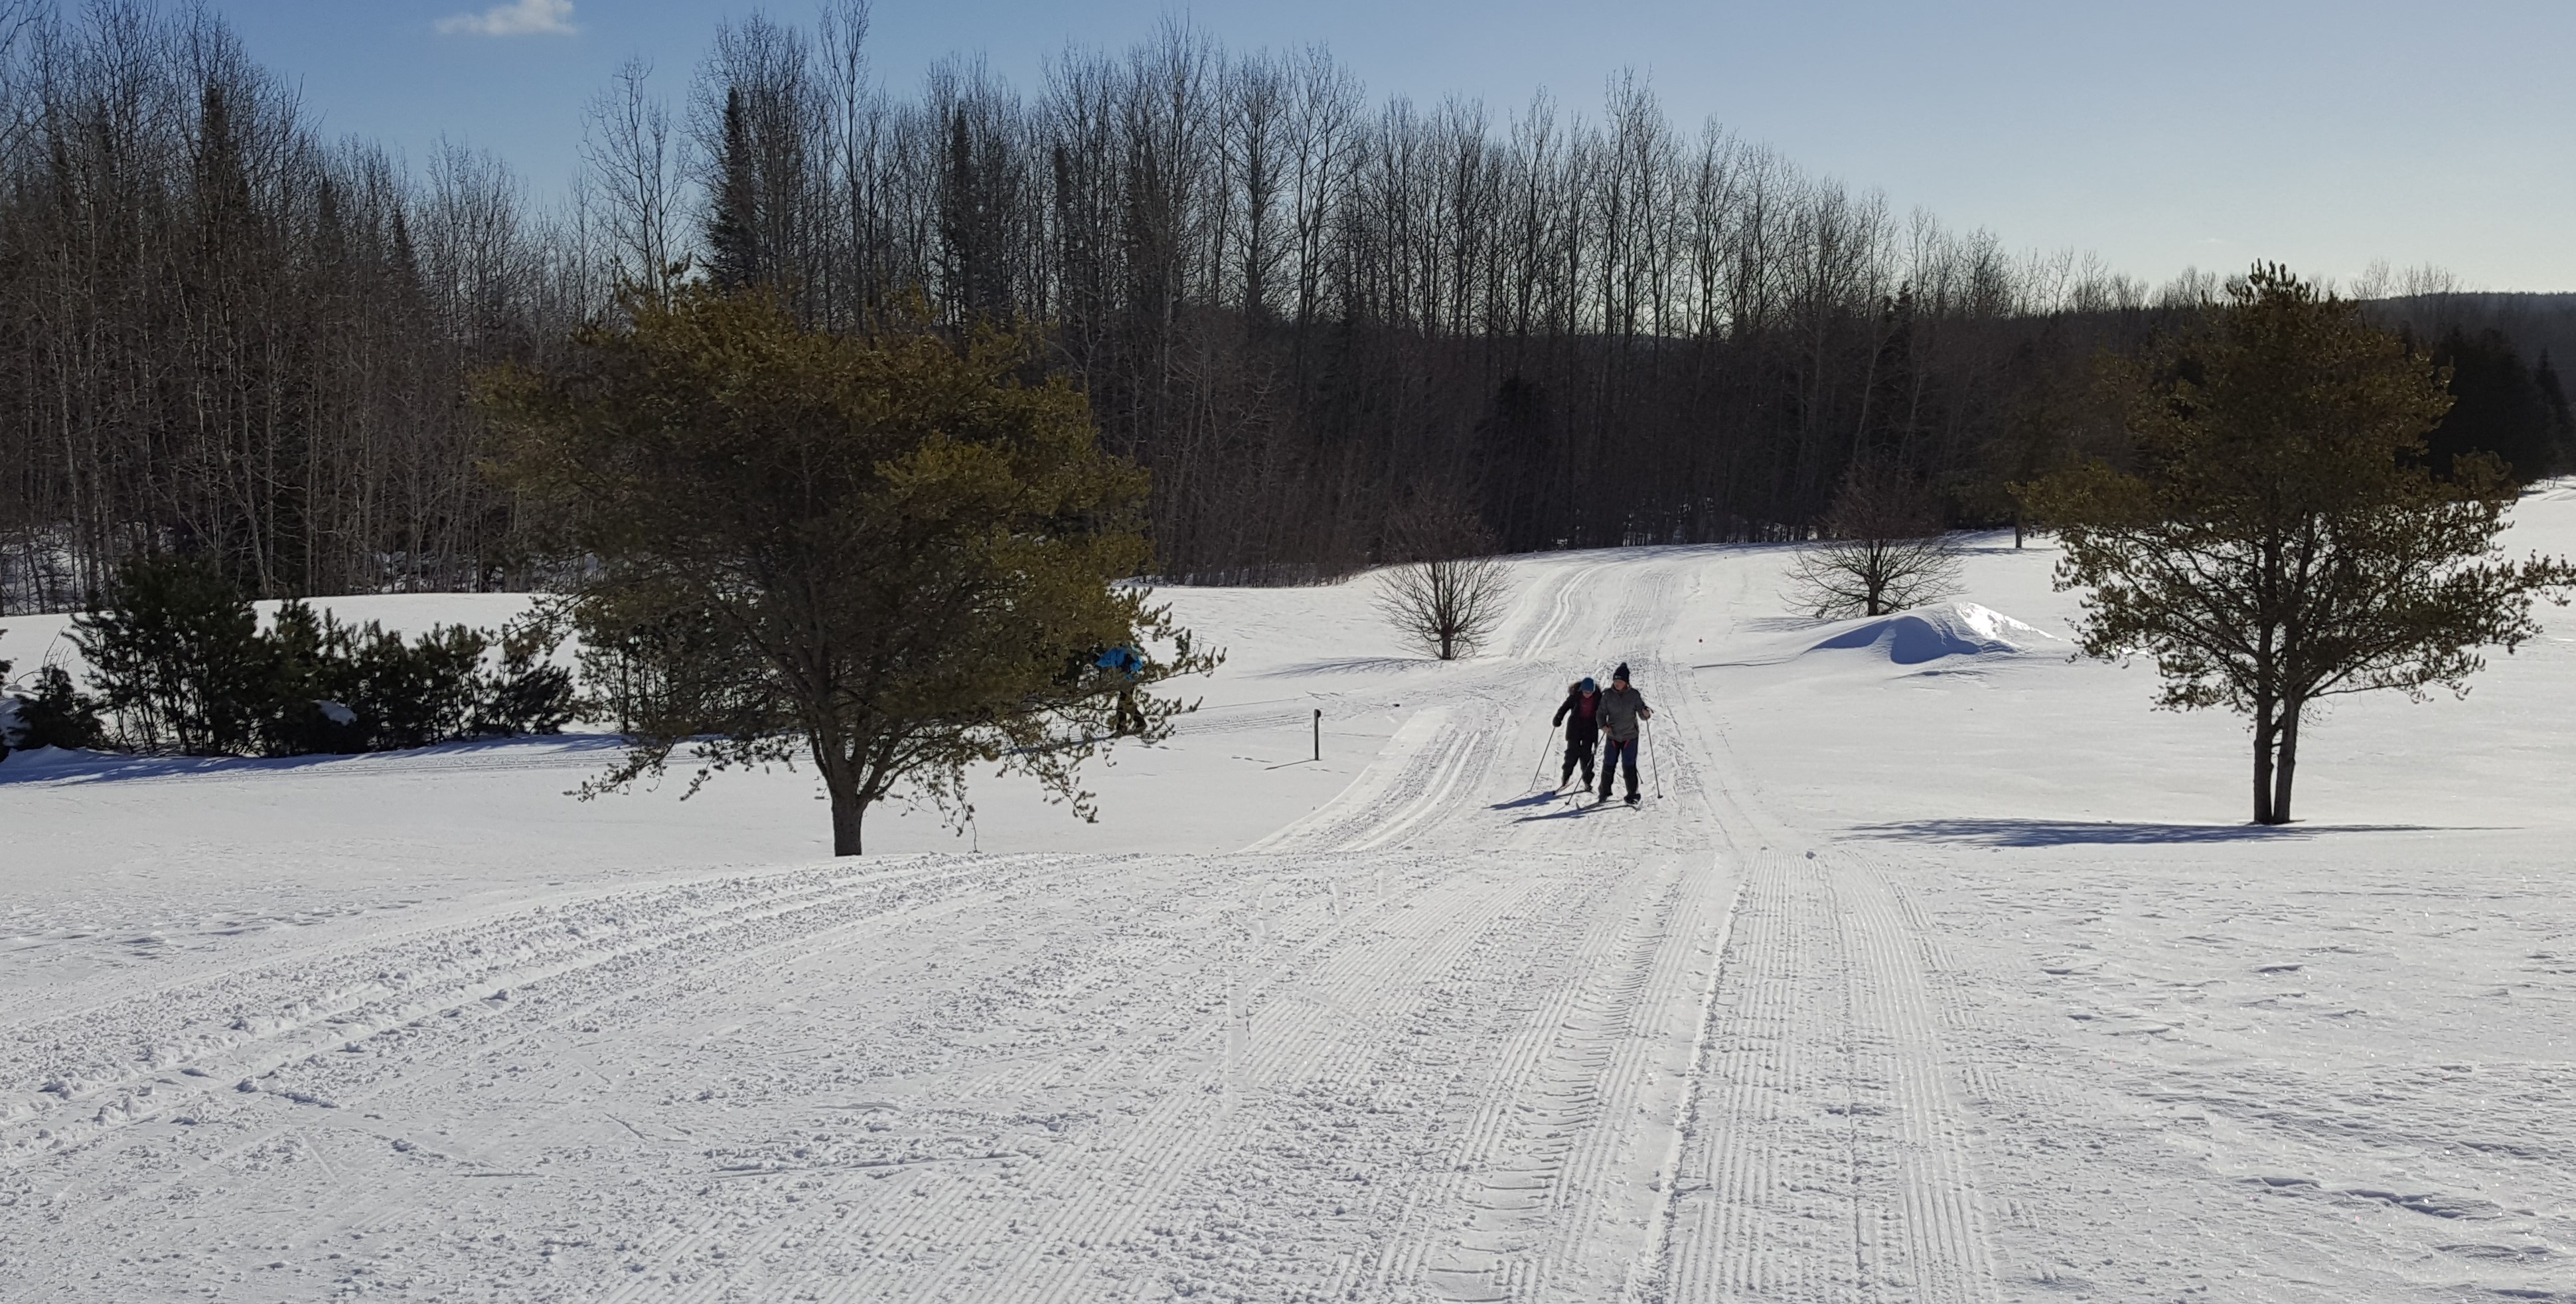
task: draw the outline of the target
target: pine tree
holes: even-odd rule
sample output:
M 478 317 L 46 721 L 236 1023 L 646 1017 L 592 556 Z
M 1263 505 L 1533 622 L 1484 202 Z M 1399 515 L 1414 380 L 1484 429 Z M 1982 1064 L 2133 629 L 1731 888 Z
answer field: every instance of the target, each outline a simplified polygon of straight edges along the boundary
M 253 604 L 221 569 L 206 561 L 167 556 L 131 558 L 117 568 L 102 609 L 74 618 L 72 636 L 87 662 L 103 708 L 118 717 L 126 745 L 149 751 L 169 749 L 190 755 L 235 755 L 250 752 L 274 693 L 274 655 L 260 635 Z
M 729 291 L 741 291 L 761 282 L 766 269 L 759 244 L 758 187 L 752 139 L 740 88 L 727 89 L 723 118 L 722 156 L 717 160 L 717 182 L 707 229 L 710 277 L 715 285 Z
M 1117 583 L 1146 569 L 1144 473 L 1101 450 L 1085 398 L 1063 380 L 1027 381 L 1037 336 L 988 328 L 957 342 L 913 321 L 857 337 L 803 329 L 768 297 L 697 290 L 666 301 L 630 291 L 622 325 L 590 327 L 577 340 L 578 364 L 551 375 L 506 370 L 485 378 L 481 405 L 502 426 L 504 473 L 561 521 L 571 553 L 595 559 L 576 595 L 587 642 L 620 645 L 642 663 L 621 703 L 636 737 L 626 763 L 590 787 L 596 793 L 663 769 L 675 748 L 692 745 L 709 768 L 809 759 L 831 802 L 835 854 L 858 854 L 865 811 L 907 788 L 962 816 L 965 767 L 986 762 L 1029 773 L 1087 817 L 1077 769 L 1114 732 L 1161 738 L 1179 705 L 1134 690 L 1214 665 L 1140 588 Z M 1171 646 L 1172 652 L 1131 676 L 1098 669 L 1104 650 Z
M 2087 587 L 2079 646 L 2094 658 L 2151 657 L 2165 680 L 2158 705 L 2177 710 L 2227 706 L 2252 720 L 2254 821 L 2266 825 L 2290 821 L 2300 726 L 2312 703 L 2333 695 L 2394 688 L 2420 700 L 2433 684 L 2462 692 L 2489 645 L 2512 649 L 2535 633 L 2533 599 L 2576 585 L 2576 568 L 2561 560 L 2504 561 L 2496 545 L 2517 492 L 2492 454 L 2461 453 L 2443 478 L 2426 465 L 2426 437 L 2451 405 L 2439 369 L 2396 336 L 2366 324 L 2355 305 L 2318 292 L 2278 267 L 2258 266 L 2221 305 L 2111 374 L 2138 449 L 2134 474 L 2094 462 L 2018 488 L 2031 514 L 2060 532 L 2059 588 Z

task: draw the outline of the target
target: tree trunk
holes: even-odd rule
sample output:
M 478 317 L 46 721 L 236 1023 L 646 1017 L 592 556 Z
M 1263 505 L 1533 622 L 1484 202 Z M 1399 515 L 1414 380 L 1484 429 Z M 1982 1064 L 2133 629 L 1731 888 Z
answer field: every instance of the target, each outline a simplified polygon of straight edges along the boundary
M 865 804 L 855 789 L 855 781 L 837 780 L 827 774 L 826 783 L 830 802 L 835 856 L 855 856 L 861 854 L 861 830 Z
M 2300 721 L 2305 703 L 2294 698 L 2284 704 L 2279 734 L 2277 763 L 2275 768 L 2272 807 L 2270 823 L 2285 824 L 2292 820 L 2292 792 Z
M 2275 703 L 2267 698 L 2256 702 L 2254 729 L 2253 820 L 2256 824 L 2269 825 L 2276 823 L 2273 803 L 2274 755 L 2278 728 Z

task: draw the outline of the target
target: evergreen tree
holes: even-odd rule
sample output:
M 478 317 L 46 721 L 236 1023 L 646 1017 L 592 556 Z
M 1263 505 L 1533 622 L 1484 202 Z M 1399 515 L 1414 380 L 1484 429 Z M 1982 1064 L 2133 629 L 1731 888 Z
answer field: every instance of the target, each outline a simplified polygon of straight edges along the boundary
M 835 854 L 858 854 L 866 809 L 906 787 L 962 818 L 965 766 L 985 762 L 1030 773 L 1087 818 L 1077 767 L 1117 730 L 1159 739 L 1179 705 L 1133 690 L 1214 665 L 1140 588 L 1118 582 L 1147 568 L 1143 472 L 1101 451 L 1084 397 L 1063 380 L 1027 381 L 1037 337 L 989 328 L 955 341 L 912 322 L 849 337 L 803 329 L 768 297 L 692 291 L 667 302 L 630 293 L 622 326 L 594 326 L 579 336 L 577 365 L 549 375 L 507 370 L 487 377 L 481 403 L 503 428 L 503 472 L 563 523 L 563 544 L 595 561 L 576 592 L 583 626 L 644 663 L 623 702 L 635 735 L 626 763 L 588 788 L 594 794 L 664 768 L 673 750 L 691 741 L 708 768 L 810 759 L 830 798 Z M 1104 651 L 1172 645 L 1175 649 L 1131 674 L 1101 670 Z
M 2111 373 L 2138 448 L 2134 473 L 2092 462 L 2020 488 L 2030 512 L 2060 532 L 2059 588 L 2087 587 L 2079 646 L 2097 658 L 2151 657 L 2165 680 L 2158 705 L 2179 710 L 2225 705 L 2252 719 L 2254 821 L 2268 825 L 2290 820 L 2300 725 L 2311 704 L 2331 695 L 2392 688 L 2420 699 L 2432 684 L 2462 691 L 2487 645 L 2511 649 L 2534 634 L 2533 599 L 2576 583 L 2576 569 L 2559 560 L 2504 561 L 2496 546 L 2516 490 L 2491 453 L 2460 453 L 2442 477 L 2426 465 L 2426 438 L 2451 406 L 2437 368 L 2398 337 L 2364 323 L 2355 305 L 2321 294 L 2277 267 L 2261 267 L 2230 287 L 2230 299 Z
M 2511 341 L 2493 327 L 2472 334 L 2455 327 L 2433 348 L 2432 362 L 2449 370 L 2448 389 L 2454 402 L 2427 439 L 2427 456 L 2437 475 L 2448 475 L 2456 457 L 2483 452 L 2501 460 L 2512 477 L 2525 482 L 2557 473 L 2567 466 L 2566 411 L 2563 394 L 2553 404 L 2554 373 L 2545 384 L 2533 370 L 2526 368 Z
M 706 235 L 709 251 L 709 274 L 715 285 L 729 291 L 739 291 L 760 283 L 766 270 L 760 247 L 758 212 L 759 189 L 751 134 L 741 89 L 727 89 L 723 114 L 722 142 Z
M 254 609 L 242 591 L 213 564 L 193 559 L 163 556 L 133 558 L 116 569 L 104 609 L 75 618 L 72 629 L 104 708 L 120 720 L 127 745 L 147 750 L 172 749 L 188 755 L 240 754 L 250 750 L 274 697 L 275 659 L 272 647 L 261 638 Z
M 1013 205 L 1005 160 L 995 143 L 982 140 L 963 106 L 947 110 L 947 145 L 941 162 L 940 226 L 947 297 L 963 317 L 1009 317 L 1013 308 L 1007 249 L 1009 213 Z
M 31 750 L 48 746 L 70 749 L 92 748 L 101 745 L 105 732 L 95 700 L 77 690 L 69 675 L 60 665 L 46 665 L 35 670 L 33 692 L 0 697 L 0 757 L 11 747 Z

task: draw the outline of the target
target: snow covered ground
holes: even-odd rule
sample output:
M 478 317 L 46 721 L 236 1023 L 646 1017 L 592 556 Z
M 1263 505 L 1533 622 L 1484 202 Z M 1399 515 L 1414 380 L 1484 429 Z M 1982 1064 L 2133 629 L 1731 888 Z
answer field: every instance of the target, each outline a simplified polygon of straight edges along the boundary
M 0 778 L 0 1298 L 40 1300 L 1854 1300 L 2576 1301 L 2576 906 L 2569 881 L 2576 746 L 2576 614 L 2489 671 L 2466 701 L 2349 700 L 2307 733 L 2295 826 L 2248 829 L 2244 732 L 2229 718 L 2151 713 L 2149 670 L 2068 662 L 2050 552 L 1997 539 L 1969 560 L 1969 606 L 1829 628 L 1784 619 L 1777 549 L 1641 549 L 1520 559 L 1518 606 L 1490 654 L 1448 666 L 1409 657 L 1371 619 L 1366 586 L 1168 595 L 1230 659 L 1177 739 L 1096 773 L 1102 819 L 1084 826 L 1017 785 L 983 783 L 967 837 L 924 815 L 872 819 L 869 857 L 834 863 L 807 777 L 776 772 L 579 804 L 561 794 L 603 763 L 607 740 L 581 736 L 286 763 L 12 756 Z M 1547 717 L 1570 679 L 1625 659 L 1657 710 L 1643 811 L 1559 803 Z M 393 625 L 506 616 L 510 599 L 414 597 L 339 604 Z M 2526 502 L 2513 545 L 2576 553 L 2576 489 Z M 58 619 L 1 618 L 0 657 L 41 661 Z

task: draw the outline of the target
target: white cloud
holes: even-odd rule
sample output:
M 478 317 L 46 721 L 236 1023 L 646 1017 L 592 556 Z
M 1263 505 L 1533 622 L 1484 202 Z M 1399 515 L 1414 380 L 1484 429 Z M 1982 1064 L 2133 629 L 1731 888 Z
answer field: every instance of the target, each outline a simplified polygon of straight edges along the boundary
M 435 29 L 442 34 L 472 34 L 492 36 L 510 36 L 536 34 L 574 34 L 578 29 L 570 22 L 574 6 L 571 0 L 513 0 L 509 3 L 497 4 L 478 15 L 460 14 L 439 20 Z

